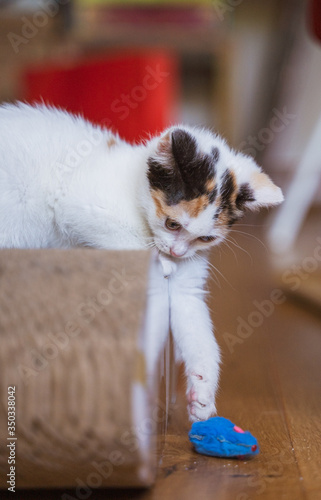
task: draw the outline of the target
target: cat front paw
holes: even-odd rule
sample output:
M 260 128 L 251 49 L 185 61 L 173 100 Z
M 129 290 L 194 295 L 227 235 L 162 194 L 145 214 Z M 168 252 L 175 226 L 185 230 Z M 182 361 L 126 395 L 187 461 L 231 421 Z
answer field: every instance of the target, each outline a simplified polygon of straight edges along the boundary
M 206 420 L 216 413 L 215 400 L 215 383 L 214 385 L 208 380 L 204 374 L 192 372 L 188 378 L 187 398 L 188 402 L 188 408 L 187 406 L 190 421 L 194 422 L 201 420 Z
M 162 268 L 164 278 L 168 278 L 173 274 L 175 273 L 177 266 L 175 262 L 169 257 L 164 255 L 165 254 L 161 254 L 160 253 L 159 258 Z

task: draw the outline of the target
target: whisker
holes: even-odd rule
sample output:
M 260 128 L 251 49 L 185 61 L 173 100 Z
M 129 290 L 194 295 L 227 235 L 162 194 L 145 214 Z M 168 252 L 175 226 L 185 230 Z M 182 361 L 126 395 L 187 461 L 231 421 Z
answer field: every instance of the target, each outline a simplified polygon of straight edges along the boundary
M 200 255 L 196 253 L 194 256 L 195 256 L 195 260 L 199 260 L 206 263 L 207 266 L 208 264 L 210 275 L 213 279 L 218 287 L 221 289 L 221 284 L 219 280 L 216 275 L 214 265 L 213 267 L 207 259 L 203 259 Z
M 222 243 L 223 243 L 223 245 L 225 244 L 228 248 L 233 254 L 238 264 L 238 262 L 237 255 L 233 248 L 228 244 L 230 243 L 234 243 L 226 238 L 228 237 L 225 237 L 225 238 Z M 220 249 L 221 250 L 223 250 L 224 246 L 221 246 Z
M 268 227 L 268 224 L 242 224 L 237 222 L 235 225 L 235 227 Z
M 235 291 L 237 290 L 233 287 L 233 286 L 227 279 L 219 270 L 218 268 L 208 260 L 204 259 L 198 254 L 197 254 L 200 259 L 208 264 L 210 268 L 211 268 L 222 277 L 229 286 Z M 220 287 L 221 289 L 221 284 Z
M 215 266 L 210 262 L 209 261 L 209 265 L 216 271 L 233 290 L 236 291 L 236 289 L 234 287 L 227 279 L 218 269 L 219 268 L 215 268 L 217 267 Z
M 222 256 L 221 252 L 223 252 L 224 255 L 227 255 L 227 252 L 224 250 L 226 250 L 220 243 L 220 245 L 216 247 L 219 251 L 220 257 L 220 261 L 222 260 Z
M 232 233 L 235 233 L 243 235 L 249 237 L 251 237 L 259 242 L 268 253 L 268 251 L 267 247 L 261 239 L 254 235 L 250 233 L 247 233 L 243 231 L 239 231 L 234 229 L 230 229 L 231 234 Z
M 155 248 L 156 246 L 156 245 L 154 241 L 149 241 L 151 242 L 144 242 L 143 244 L 144 248 L 148 249 L 151 248 Z
M 224 242 L 228 242 L 234 245 L 234 246 L 242 251 L 249 256 L 251 263 L 252 266 L 253 264 L 253 258 L 251 254 L 241 246 L 230 236 L 230 240 L 227 236 Z

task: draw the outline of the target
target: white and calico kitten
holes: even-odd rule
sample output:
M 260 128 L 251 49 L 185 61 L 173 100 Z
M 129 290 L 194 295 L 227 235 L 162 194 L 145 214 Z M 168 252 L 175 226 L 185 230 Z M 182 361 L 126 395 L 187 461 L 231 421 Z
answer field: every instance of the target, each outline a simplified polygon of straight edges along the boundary
M 44 106 L 4 105 L 0 107 L 0 248 L 67 248 L 81 246 L 108 249 L 137 249 L 152 245 L 158 249 L 165 275 L 170 274 L 171 293 L 170 297 L 171 325 L 177 351 L 185 364 L 189 415 L 191 420 L 207 420 L 215 411 L 215 395 L 218 383 L 220 354 L 212 330 L 212 324 L 206 304 L 204 286 L 208 275 L 206 258 L 189 258 L 206 252 L 210 247 L 223 241 L 233 223 L 241 217 L 247 209 L 276 205 L 283 201 L 282 193 L 261 170 L 250 157 L 232 151 L 221 138 L 206 130 L 181 125 L 171 127 L 159 136 L 137 146 L 128 144 L 112 133 L 66 112 Z

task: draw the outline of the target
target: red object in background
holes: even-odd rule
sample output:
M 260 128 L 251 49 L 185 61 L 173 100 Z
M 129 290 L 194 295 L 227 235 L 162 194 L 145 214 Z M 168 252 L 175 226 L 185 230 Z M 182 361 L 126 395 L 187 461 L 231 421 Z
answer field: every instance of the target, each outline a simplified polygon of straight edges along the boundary
M 33 68 L 29 68 L 24 75 L 26 94 L 23 98 L 28 102 L 38 102 L 42 101 L 65 109 L 74 113 L 80 113 L 90 121 L 109 127 L 118 132 L 122 138 L 131 141 L 138 141 L 149 133 L 154 134 L 161 131 L 172 123 L 175 117 L 178 83 L 176 58 L 168 53 L 160 52 L 144 52 L 135 53 L 131 52 L 122 52 L 107 56 L 102 60 L 81 60 L 71 66 L 61 65 Z
M 311 0 L 309 4 L 309 23 L 311 27 L 314 36 L 320 41 L 321 41 L 321 4 L 320 0 Z

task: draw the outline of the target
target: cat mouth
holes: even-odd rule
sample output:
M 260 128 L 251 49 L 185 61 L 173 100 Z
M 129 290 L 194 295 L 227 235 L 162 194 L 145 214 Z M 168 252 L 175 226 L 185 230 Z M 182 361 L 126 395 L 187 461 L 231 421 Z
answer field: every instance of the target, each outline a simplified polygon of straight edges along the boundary
M 170 257 L 173 259 L 183 259 L 188 256 L 186 254 L 182 255 L 177 255 L 173 253 L 170 252 L 172 251 L 160 247 L 156 242 L 155 245 L 158 251 L 161 255 L 165 255 L 166 257 Z
M 171 253 L 170 255 L 170 250 L 165 248 L 164 246 L 154 240 L 154 243 L 157 250 L 161 255 L 169 256 L 172 257 Z

